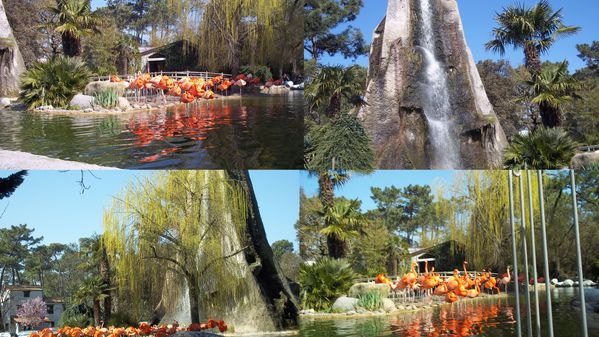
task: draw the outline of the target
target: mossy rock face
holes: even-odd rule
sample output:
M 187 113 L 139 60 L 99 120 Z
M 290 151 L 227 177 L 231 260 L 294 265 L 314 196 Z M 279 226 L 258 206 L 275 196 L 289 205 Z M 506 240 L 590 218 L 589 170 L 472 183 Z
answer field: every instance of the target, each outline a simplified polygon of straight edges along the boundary
M 388 298 L 390 293 L 390 289 L 389 285 L 385 284 L 365 283 L 357 283 L 352 286 L 349 291 L 349 297 L 357 298 L 362 295 L 369 293 L 376 292 L 380 293 L 382 298 Z
M 116 91 L 119 96 L 124 96 L 126 89 L 126 85 L 123 83 L 118 83 L 106 81 L 95 81 L 88 83 L 85 89 L 85 94 L 92 96 L 97 93 L 103 92 L 108 90 L 112 90 Z

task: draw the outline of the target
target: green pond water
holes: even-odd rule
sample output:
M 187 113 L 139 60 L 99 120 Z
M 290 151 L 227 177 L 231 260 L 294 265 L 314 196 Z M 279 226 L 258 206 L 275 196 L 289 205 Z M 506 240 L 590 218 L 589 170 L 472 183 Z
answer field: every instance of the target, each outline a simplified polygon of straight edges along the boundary
M 127 113 L 116 115 L 52 115 L 44 113 L 0 110 L 0 149 L 26 152 L 55 158 L 128 169 L 255 168 L 297 168 L 303 166 L 303 92 L 292 92 L 287 95 L 263 97 L 244 97 L 240 99 L 204 101 L 189 105 L 179 105 L 166 111 L 156 112 Z
M 306 337 L 424 337 L 449 336 L 488 336 L 499 337 L 516 336 L 515 297 L 511 297 L 481 299 L 474 301 L 459 301 L 453 304 L 419 312 L 389 316 L 381 316 L 370 318 L 343 318 L 332 320 L 322 320 L 302 319 L 299 336 Z M 570 337 L 581 336 L 580 319 L 580 311 L 572 307 L 571 302 L 576 296 L 578 290 L 571 288 L 552 291 L 552 300 L 554 323 L 554 337 Z M 540 292 L 540 303 L 542 336 L 547 336 L 546 306 L 544 301 L 545 293 Z M 593 314 L 588 317 L 590 337 L 599 337 L 599 323 L 595 323 L 597 316 Z M 527 336 L 527 326 L 525 318 L 526 309 L 524 305 L 524 297 L 522 297 L 521 307 L 522 319 L 522 336 Z M 533 336 L 535 327 L 534 305 L 531 310 L 533 314 Z

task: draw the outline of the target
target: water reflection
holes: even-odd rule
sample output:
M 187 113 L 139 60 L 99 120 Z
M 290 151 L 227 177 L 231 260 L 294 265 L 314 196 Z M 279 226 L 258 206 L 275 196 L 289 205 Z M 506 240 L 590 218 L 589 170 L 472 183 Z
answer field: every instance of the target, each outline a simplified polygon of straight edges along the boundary
M 10 111 L 0 111 L 0 148 L 28 152 L 57 158 L 125 168 L 157 169 L 162 168 L 294 168 L 302 167 L 303 135 L 303 95 L 292 94 L 287 96 L 267 97 L 245 97 L 240 100 L 228 100 L 205 102 L 189 105 L 179 105 L 166 111 L 117 115 L 94 115 L 54 116 L 45 114 Z
M 431 337 L 450 336 L 454 337 L 469 336 L 488 336 L 495 337 L 516 336 L 515 304 L 513 297 L 478 299 L 474 301 L 466 300 L 428 310 L 412 313 L 393 316 L 383 316 L 364 318 L 341 318 L 333 320 L 317 320 L 303 319 L 300 328 L 300 335 L 306 337 L 356 337 L 360 336 L 369 337 L 379 336 L 384 337 L 398 336 L 405 337 Z M 556 337 L 567 337 L 580 335 L 579 319 L 580 313 L 571 306 L 571 302 L 575 295 L 573 291 L 566 290 L 552 291 L 554 302 L 554 329 Z M 546 313 L 546 305 L 541 302 L 541 315 L 542 329 L 544 336 L 547 330 Z M 589 336 L 595 337 L 599 336 L 599 331 L 591 326 Z M 526 321 L 522 321 L 522 335 L 526 335 Z M 521 309 L 523 320 L 525 311 L 523 299 Z

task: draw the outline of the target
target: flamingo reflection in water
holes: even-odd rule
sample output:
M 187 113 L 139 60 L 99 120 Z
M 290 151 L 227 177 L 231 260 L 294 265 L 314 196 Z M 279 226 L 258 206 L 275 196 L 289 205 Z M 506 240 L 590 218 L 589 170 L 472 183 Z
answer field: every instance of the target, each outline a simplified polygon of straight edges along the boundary
M 138 115 L 132 116 L 128 124 L 128 131 L 135 135 L 137 139 L 134 145 L 140 147 L 145 147 L 156 141 L 165 142 L 171 147 L 160 151 L 160 153 L 143 158 L 139 162 L 146 163 L 155 161 L 179 150 L 177 146 L 169 142 L 169 139 L 180 137 L 197 141 L 202 141 L 206 140 L 210 132 L 217 127 L 231 125 L 233 122 L 233 108 L 228 104 L 197 104 L 193 105 L 186 105 L 176 106 L 172 111 Z
M 496 303 L 481 305 L 471 302 L 463 302 L 457 305 L 441 307 L 438 311 L 428 311 L 406 315 L 399 316 L 390 322 L 391 329 L 393 336 L 418 337 L 430 337 L 451 336 L 455 337 L 474 336 L 484 335 L 487 329 L 494 327 L 499 324 L 514 323 L 513 308 L 508 305 L 504 305 L 499 298 Z

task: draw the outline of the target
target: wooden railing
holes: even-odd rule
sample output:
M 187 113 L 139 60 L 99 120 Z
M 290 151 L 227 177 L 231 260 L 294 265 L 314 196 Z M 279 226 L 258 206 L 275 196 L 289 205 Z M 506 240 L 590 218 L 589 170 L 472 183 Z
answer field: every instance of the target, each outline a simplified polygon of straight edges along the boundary
M 599 150 L 599 145 L 587 145 L 589 146 L 584 146 L 577 148 L 578 152 L 594 152 Z
M 226 78 L 232 77 L 232 74 L 209 72 L 185 71 L 176 71 L 174 72 L 158 72 L 150 73 L 150 76 L 153 77 L 166 75 L 175 80 L 178 80 L 185 77 L 194 77 L 207 79 L 212 78 L 218 76 L 222 76 Z M 91 79 L 95 81 L 109 81 L 112 75 L 103 76 L 97 75 L 93 75 Z M 130 74 L 122 75 L 116 75 L 123 80 L 126 80 L 136 78 L 139 74 Z
M 361 283 L 374 282 L 376 278 L 374 277 L 371 277 L 367 278 L 359 278 L 354 280 L 354 283 Z M 439 275 L 442 279 L 444 277 L 448 279 L 449 277 L 453 276 L 453 271 L 447 271 L 439 272 L 435 271 L 435 274 Z M 470 278 L 475 278 L 478 274 L 482 274 L 482 272 L 476 271 L 468 271 L 468 276 L 469 274 Z M 396 279 L 403 277 L 403 275 L 396 275 L 392 276 L 385 276 L 395 282 Z M 492 277 L 496 277 L 500 274 L 496 273 L 491 273 Z M 461 271 L 459 276 L 463 275 L 463 271 Z

